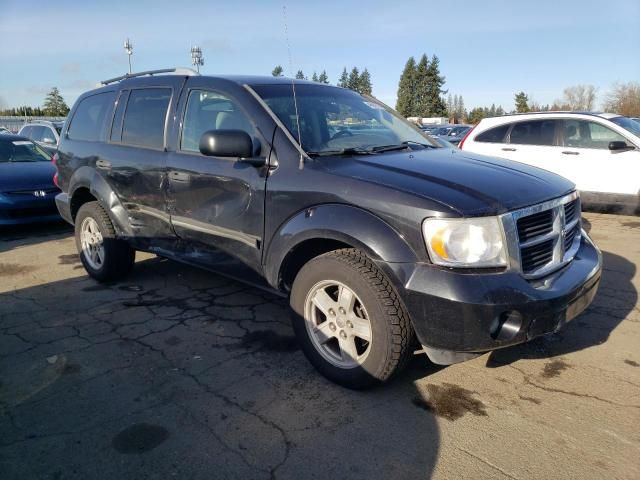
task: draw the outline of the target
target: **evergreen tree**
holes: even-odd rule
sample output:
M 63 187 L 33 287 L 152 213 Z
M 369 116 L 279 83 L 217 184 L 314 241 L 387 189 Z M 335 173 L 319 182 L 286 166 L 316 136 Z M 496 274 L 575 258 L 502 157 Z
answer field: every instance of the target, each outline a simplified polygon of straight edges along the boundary
M 451 118 L 454 114 L 455 110 L 453 100 L 451 93 L 449 93 L 447 99 L 447 117 Z
M 352 89 L 350 90 L 358 91 L 360 84 L 359 86 L 360 78 L 360 74 L 358 68 L 354 66 L 351 71 L 348 78 L 347 84 L 347 88 Z
M 396 110 L 404 117 L 409 117 L 414 115 L 414 91 L 416 72 L 416 63 L 414 58 L 412 55 L 407 61 L 399 81 L 396 106 Z
M 430 85 L 428 57 L 424 54 L 423 54 L 416 68 L 415 79 L 415 84 L 413 93 L 414 101 L 414 111 L 413 115 L 420 117 L 431 117 L 431 99 L 430 95 L 431 87 Z
M 372 95 L 372 86 L 370 73 L 369 73 L 367 68 L 365 68 L 360 76 L 358 89 L 359 93 L 368 95 Z
M 506 113 L 505 112 L 502 106 L 498 106 L 496 110 L 496 116 L 502 116 Z
M 317 82 L 319 81 L 319 79 L 317 74 L 314 70 L 312 77 L 312 81 Z
M 345 66 L 341 75 L 338 81 L 338 85 L 339 87 L 348 88 L 348 74 Z
M 525 113 L 530 111 L 528 103 L 528 96 L 522 91 L 515 95 L 515 101 L 516 111 L 519 113 Z
M 277 77 L 283 76 L 283 67 L 280 65 L 276 65 L 272 71 L 272 76 Z
M 326 72 L 326 70 L 323 70 L 321 74 L 319 75 L 318 79 L 319 83 L 328 84 L 329 84 L 328 76 Z
M 47 116 L 65 116 L 69 113 L 69 108 L 65 102 L 59 91 L 58 87 L 53 87 L 51 91 L 47 95 L 44 102 L 44 107 L 43 109 Z M 34 115 L 33 110 L 30 115 Z
M 429 63 L 427 71 L 427 83 L 429 90 L 428 92 L 427 103 L 430 107 L 430 115 L 438 117 L 444 116 L 446 112 L 446 107 L 442 99 L 443 94 L 448 93 L 442 88 L 445 83 L 445 77 L 440 74 L 438 57 L 434 54 Z
M 299 80 L 306 80 L 306 78 L 302 70 L 298 70 L 298 72 L 296 74 L 295 78 Z
M 492 104 L 490 108 L 488 113 L 488 117 L 495 117 L 496 115 L 496 109 L 495 104 Z

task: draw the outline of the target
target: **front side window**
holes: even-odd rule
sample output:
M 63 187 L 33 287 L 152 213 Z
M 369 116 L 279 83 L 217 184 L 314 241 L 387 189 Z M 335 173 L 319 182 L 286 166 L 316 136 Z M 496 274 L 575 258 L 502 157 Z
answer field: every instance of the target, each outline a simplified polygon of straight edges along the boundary
M 514 124 L 510 133 L 510 144 L 528 145 L 551 146 L 555 145 L 555 130 L 558 120 L 533 120 L 521 122 Z
M 609 143 L 613 141 L 620 141 L 628 143 L 624 137 L 605 126 L 595 122 L 583 120 L 565 120 L 563 132 L 564 144 L 565 146 L 577 148 L 602 149 L 608 149 Z
M 105 92 L 83 98 L 77 107 L 67 133 L 69 138 L 73 140 L 93 141 L 97 141 L 101 139 L 106 120 L 109 112 L 114 101 L 115 92 Z
M 146 88 L 131 90 L 123 121 L 122 142 L 131 145 L 160 149 L 164 147 L 164 136 L 166 116 L 171 97 L 171 88 Z
M 244 112 L 229 98 L 219 93 L 201 90 L 192 90 L 189 95 L 184 117 L 181 144 L 181 149 L 186 151 L 199 152 L 199 144 L 202 134 L 210 130 L 242 130 L 254 138 L 254 130 Z
M 291 84 L 278 84 L 276 85 L 258 85 L 253 87 L 296 140 L 300 139 L 302 148 L 309 154 L 328 154 L 347 151 L 374 153 L 385 149 L 439 147 L 427 135 L 380 102 L 347 89 L 317 85 L 296 85 L 297 116 Z

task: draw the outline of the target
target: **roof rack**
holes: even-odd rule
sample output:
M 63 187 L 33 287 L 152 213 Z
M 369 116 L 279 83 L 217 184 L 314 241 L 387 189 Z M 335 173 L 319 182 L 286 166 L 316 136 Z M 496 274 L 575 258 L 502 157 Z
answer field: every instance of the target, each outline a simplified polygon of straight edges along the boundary
M 180 75 L 195 76 L 200 74 L 193 69 L 180 67 L 178 68 L 172 68 L 153 70 L 146 71 L 135 73 L 131 73 L 127 74 L 107 80 L 101 81 L 101 85 L 106 85 L 123 80 L 138 77 L 150 75 L 149 76 L 160 74 L 171 73 Z

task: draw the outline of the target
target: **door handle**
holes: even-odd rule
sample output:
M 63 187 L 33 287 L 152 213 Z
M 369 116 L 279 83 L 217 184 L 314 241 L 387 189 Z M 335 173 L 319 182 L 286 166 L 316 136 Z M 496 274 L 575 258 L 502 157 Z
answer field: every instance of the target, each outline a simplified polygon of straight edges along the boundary
M 187 173 L 182 172 L 178 171 L 170 171 L 169 174 L 169 178 L 171 181 L 187 183 L 190 179 L 190 175 Z
M 512 152 L 516 151 L 516 148 L 502 148 L 502 151 L 508 151 Z
M 579 155 L 579 152 L 571 151 L 563 151 L 560 153 L 567 155 Z
M 111 168 L 112 165 L 111 162 L 105 160 L 99 159 L 96 162 L 96 168 L 107 169 Z

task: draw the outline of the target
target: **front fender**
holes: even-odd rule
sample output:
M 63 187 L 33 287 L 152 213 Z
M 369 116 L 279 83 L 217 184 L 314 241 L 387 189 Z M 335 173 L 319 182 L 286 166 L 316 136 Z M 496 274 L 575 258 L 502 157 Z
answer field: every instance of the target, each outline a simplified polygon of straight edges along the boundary
M 265 275 L 270 285 L 278 285 L 280 269 L 288 253 L 297 245 L 307 240 L 316 239 L 328 239 L 342 242 L 364 251 L 375 261 L 391 263 L 413 263 L 418 261 L 414 252 L 400 234 L 388 224 L 374 214 L 354 206 L 339 204 L 327 204 L 308 208 L 294 215 L 278 229 L 270 241 L 265 259 Z
M 74 193 L 80 188 L 87 188 L 100 204 L 108 213 L 119 235 L 126 236 L 132 236 L 133 232 L 131 230 L 127 212 L 117 196 L 111 187 L 101 175 L 94 169 L 87 166 L 79 167 L 70 178 L 69 187 L 70 196 L 73 200 Z

